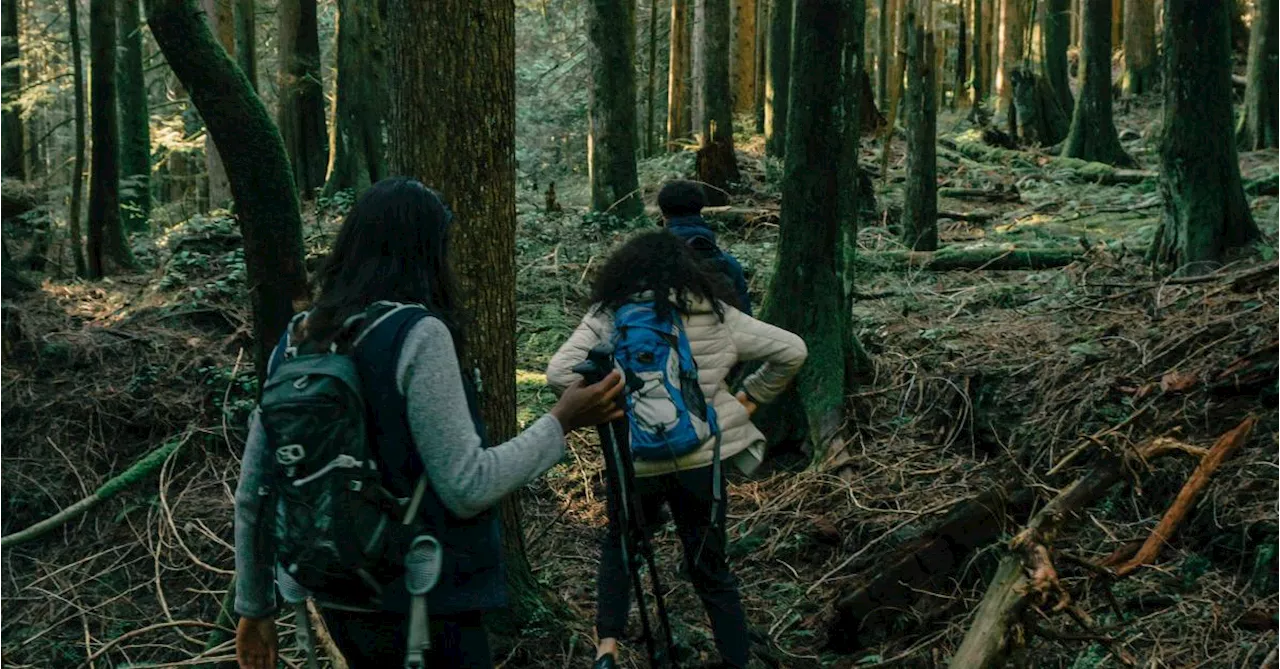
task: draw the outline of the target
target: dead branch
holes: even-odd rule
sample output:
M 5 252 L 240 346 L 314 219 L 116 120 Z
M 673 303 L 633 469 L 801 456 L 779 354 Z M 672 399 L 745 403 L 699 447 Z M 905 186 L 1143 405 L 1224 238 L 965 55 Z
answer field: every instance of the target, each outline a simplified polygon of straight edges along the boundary
M 1256 417 L 1250 416 L 1236 427 L 1221 436 L 1203 458 L 1157 526 L 1133 558 L 1115 569 L 1118 576 L 1125 576 L 1155 559 L 1163 545 L 1172 535 L 1190 510 L 1199 494 L 1208 484 L 1209 480 L 1225 459 L 1237 450 L 1247 438 L 1256 422 Z

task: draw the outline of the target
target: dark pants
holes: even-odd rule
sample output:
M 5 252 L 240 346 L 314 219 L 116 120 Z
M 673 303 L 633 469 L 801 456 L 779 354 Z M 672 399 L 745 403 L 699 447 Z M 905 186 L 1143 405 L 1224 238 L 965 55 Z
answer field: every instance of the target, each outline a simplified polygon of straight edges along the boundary
M 745 617 L 734 576 L 728 566 L 726 556 L 725 511 L 726 501 L 723 478 L 715 483 L 721 487 L 722 499 L 716 519 L 712 519 L 712 466 L 636 480 L 636 491 L 650 536 L 663 503 L 668 504 L 683 546 L 685 563 L 693 585 L 711 620 L 716 645 L 724 662 L 731 667 L 747 667 L 749 640 Z M 597 632 L 601 638 L 622 638 L 629 615 L 632 590 L 631 574 L 622 559 L 620 522 L 615 495 L 610 490 L 608 508 L 609 523 L 598 571 Z M 650 616 L 654 634 L 658 633 L 656 616 Z
M 335 643 L 344 655 L 350 669 L 384 669 L 404 666 L 407 638 L 407 615 L 396 613 L 366 613 L 324 609 L 323 614 L 324 622 Z M 480 612 L 431 618 L 431 651 L 426 661 L 428 668 L 489 669 L 493 666 L 486 633 Z

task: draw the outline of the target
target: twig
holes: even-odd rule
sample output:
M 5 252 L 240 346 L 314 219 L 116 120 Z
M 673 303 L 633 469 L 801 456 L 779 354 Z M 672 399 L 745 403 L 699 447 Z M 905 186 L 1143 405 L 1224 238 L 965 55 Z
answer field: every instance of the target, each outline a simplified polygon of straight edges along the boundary
M 174 620 L 176 621 L 158 623 L 127 632 L 109 641 L 88 657 L 81 667 L 87 666 L 119 644 L 125 641 L 150 632 L 163 629 L 186 626 L 208 628 L 218 628 L 215 624 L 197 620 Z

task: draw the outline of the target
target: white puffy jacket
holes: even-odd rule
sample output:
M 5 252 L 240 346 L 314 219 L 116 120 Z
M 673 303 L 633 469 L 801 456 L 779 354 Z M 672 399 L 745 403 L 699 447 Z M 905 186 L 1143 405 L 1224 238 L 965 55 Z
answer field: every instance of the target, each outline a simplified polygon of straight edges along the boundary
M 746 474 L 752 472 L 764 458 L 765 438 L 752 423 L 743 405 L 738 402 L 724 380 L 738 362 L 759 360 L 765 363 L 743 381 L 744 390 L 758 403 L 768 403 L 782 393 L 805 361 L 808 352 L 802 339 L 795 334 L 758 320 L 722 303 L 723 321 L 714 311 L 709 301 L 693 301 L 683 322 L 699 372 L 699 382 L 704 395 L 715 408 L 722 437 L 721 459 Z M 613 330 L 612 316 L 593 307 L 550 361 L 546 374 L 548 384 L 558 392 L 581 378 L 570 369 L 587 358 L 587 353 L 596 345 L 610 340 Z M 635 461 L 636 476 L 649 476 L 707 466 L 713 462 L 714 440 L 708 440 L 698 450 L 669 461 Z

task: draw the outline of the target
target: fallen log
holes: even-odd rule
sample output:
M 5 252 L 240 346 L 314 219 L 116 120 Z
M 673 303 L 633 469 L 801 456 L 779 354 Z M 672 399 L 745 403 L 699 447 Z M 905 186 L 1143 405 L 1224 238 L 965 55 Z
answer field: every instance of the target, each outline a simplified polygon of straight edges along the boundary
M 995 214 L 981 211 L 971 212 L 937 211 L 937 219 L 941 219 L 970 222 L 982 224 L 990 221 L 995 218 Z
M 958 138 L 953 144 L 954 150 L 970 159 L 985 163 L 994 163 L 1061 173 L 1065 177 L 1075 181 L 1108 185 L 1137 183 L 1157 179 L 1157 171 L 1118 168 L 1102 163 L 1007 149 L 987 145 L 974 139 Z
M 1166 541 L 1170 538 L 1190 510 L 1199 494 L 1208 484 L 1210 478 L 1220 465 L 1244 443 L 1256 422 L 1254 416 L 1249 416 L 1236 427 L 1221 436 L 1202 459 L 1161 520 L 1134 557 L 1115 569 L 1117 576 L 1125 576 L 1155 559 Z
M 933 252 L 889 251 L 857 255 L 857 262 L 885 269 L 900 269 L 915 268 L 933 271 L 969 270 L 1036 270 L 1053 268 L 1068 265 L 1084 257 L 1087 253 L 1080 247 L 1041 249 L 1021 249 L 997 247 L 962 248 L 946 248 Z
M 974 199 L 987 200 L 993 202 L 1021 202 L 1021 196 L 1016 188 L 1008 189 L 998 187 L 989 189 L 975 188 L 955 188 L 950 187 L 937 189 L 937 198 L 964 199 Z
M 128 469 L 105 483 L 91 495 L 67 507 L 56 514 L 25 529 L 0 538 L 0 548 L 8 548 L 37 539 L 57 528 L 83 515 L 103 502 L 110 499 L 133 484 L 140 481 L 160 468 L 167 459 L 188 440 L 189 434 L 187 438 L 172 441 L 152 451 Z
M 985 669 L 999 664 L 1008 652 L 1011 633 L 1019 624 L 1020 615 L 1028 604 L 1044 605 L 1052 596 L 1054 609 L 1065 609 L 1070 603 L 1070 597 L 1061 586 L 1048 549 L 1058 530 L 1070 516 L 1099 499 L 1125 476 L 1125 458 L 1113 456 L 1099 462 L 1042 508 L 1009 543 L 1010 553 L 1004 557 L 979 606 L 973 622 L 948 666 L 954 669 Z M 1182 451 L 1172 439 L 1155 439 L 1137 450 L 1137 458 L 1147 460 L 1169 453 Z
M 973 552 L 998 538 L 1006 529 L 1011 518 L 1014 524 L 1029 513 L 1035 495 L 1027 489 L 1008 496 L 1003 489 L 995 489 L 958 504 L 919 538 L 906 544 L 882 562 L 883 566 L 864 583 L 837 601 L 835 609 L 836 615 L 827 631 L 829 648 L 834 652 L 851 653 L 874 643 L 891 632 L 900 633 L 901 612 L 919 608 L 921 601 L 929 597 L 927 589 L 949 577 L 966 562 Z

